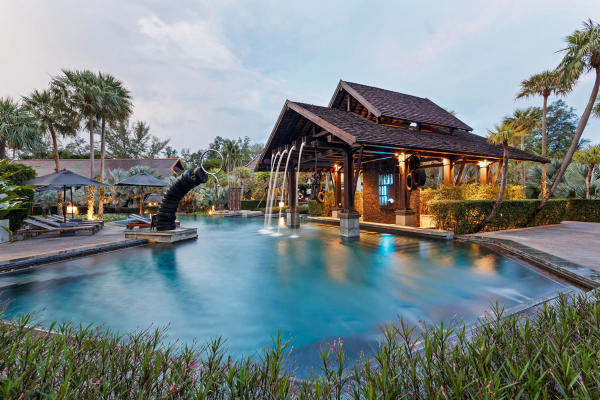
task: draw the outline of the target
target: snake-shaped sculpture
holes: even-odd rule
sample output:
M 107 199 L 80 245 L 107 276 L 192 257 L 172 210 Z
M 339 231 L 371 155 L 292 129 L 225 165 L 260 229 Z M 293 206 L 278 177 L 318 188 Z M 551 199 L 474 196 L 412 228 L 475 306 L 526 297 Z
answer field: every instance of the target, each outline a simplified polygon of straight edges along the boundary
M 172 230 L 176 229 L 176 212 L 182 198 L 192 189 L 202 183 L 206 183 L 208 179 L 208 175 L 203 168 L 199 167 L 194 170 L 187 170 L 174 181 L 164 196 L 157 213 L 153 218 L 152 225 L 159 231 Z

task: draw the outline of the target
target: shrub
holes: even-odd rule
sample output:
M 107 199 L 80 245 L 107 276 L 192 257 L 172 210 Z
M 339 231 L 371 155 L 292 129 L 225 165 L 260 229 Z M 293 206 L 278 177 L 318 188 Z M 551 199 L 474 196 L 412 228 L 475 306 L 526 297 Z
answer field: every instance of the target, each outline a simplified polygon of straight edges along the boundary
M 503 202 L 497 215 L 484 230 L 490 231 L 560 223 L 565 215 L 566 200 L 550 200 L 542 210 L 534 216 L 534 212 L 540 200 L 509 200 Z M 458 234 L 472 233 L 475 226 L 483 220 L 491 211 L 494 201 L 488 200 L 468 201 L 444 200 L 433 200 L 428 204 L 428 209 L 435 219 L 438 228 L 452 230 Z
M 15 189 L 15 193 L 22 199 L 22 203 L 16 208 L 8 212 L 9 225 L 9 229 L 14 232 L 20 228 L 24 219 L 29 215 L 33 200 L 34 193 L 33 189 L 23 188 Z M 6 174 L 8 178 L 7 182 L 14 185 L 18 185 L 27 180 L 35 178 L 36 174 L 34 170 L 27 166 L 10 162 L 3 162 L 0 166 L 0 175 Z
M 226 355 L 223 339 L 215 339 L 199 349 L 163 343 L 164 331 L 138 331 L 124 337 L 89 327 L 74 328 L 69 324 L 51 326 L 52 334 L 38 333 L 27 326 L 28 317 L 23 317 L 14 325 L 0 324 L 0 394 L 2 398 L 137 399 L 369 399 L 505 399 L 600 398 L 600 364 L 597 359 L 600 345 L 600 301 L 598 292 L 574 297 L 560 296 L 554 305 L 545 305 L 539 312 L 507 316 L 497 305 L 471 328 L 460 325 L 451 329 L 444 325 L 411 327 L 401 320 L 397 325 L 385 327 L 381 340 L 368 357 L 358 361 L 354 367 L 349 366 L 341 339 L 321 349 L 320 375 L 297 381 L 292 377 L 293 371 L 289 357 L 291 343 L 283 342 L 278 334 L 272 341 L 272 345 L 251 358 L 235 360 Z
M 565 220 L 589 222 L 600 222 L 600 200 L 574 199 L 569 199 L 566 208 Z
M 307 205 L 303 205 L 298 207 L 298 210 L 300 214 L 308 214 L 309 212 L 309 206 Z
M 257 209 L 257 208 L 261 202 L 261 200 L 242 200 L 241 203 L 241 208 L 244 210 L 253 210 Z M 264 206 L 264 200 L 262 203 L 263 203 Z
M 435 200 L 494 200 L 498 197 L 499 189 L 499 185 L 491 184 L 482 185 L 478 183 L 453 186 L 455 185 L 443 185 L 439 188 L 435 189 L 430 188 L 421 190 L 420 195 L 420 210 L 422 214 L 431 214 L 428 205 L 430 201 Z M 506 200 L 523 200 L 525 197 L 523 187 L 518 185 L 507 185 L 503 199 Z
M 323 210 L 322 203 L 321 203 L 316 200 L 309 200 L 308 203 L 308 211 L 309 215 L 314 216 L 322 216 L 323 214 Z
M 335 198 L 334 193 L 333 191 L 329 191 L 325 193 L 324 200 L 322 203 L 322 216 L 331 216 L 331 212 L 332 210 L 335 206 Z

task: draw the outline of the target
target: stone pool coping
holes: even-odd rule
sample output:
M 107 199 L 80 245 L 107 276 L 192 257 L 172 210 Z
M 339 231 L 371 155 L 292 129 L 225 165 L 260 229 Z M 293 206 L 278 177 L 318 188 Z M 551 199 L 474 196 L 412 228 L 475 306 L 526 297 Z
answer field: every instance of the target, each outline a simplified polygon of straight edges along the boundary
M 0 274 L 7 273 L 22 269 L 45 264 L 93 255 L 99 253 L 117 250 L 125 248 L 143 245 L 148 243 L 148 239 L 137 239 L 135 240 L 122 240 L 73 248 L 63 249 L 32 256 L 22 257 L 9 260 L 0 264 Z

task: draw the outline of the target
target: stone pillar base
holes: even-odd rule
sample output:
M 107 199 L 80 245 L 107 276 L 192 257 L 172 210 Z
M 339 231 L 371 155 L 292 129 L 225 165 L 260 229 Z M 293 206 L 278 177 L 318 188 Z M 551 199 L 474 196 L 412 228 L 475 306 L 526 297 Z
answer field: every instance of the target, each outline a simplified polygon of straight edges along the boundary
M 347 238 L 356 238 L 360 237 L 360 229 L 359 220 L 360 214 L 355 211 L 349 212 L 339 212 L 340 224 L 340 236 Z
M 288 210 L 286 214 L 286 226 L 289 228 L 296 228 L 300 227 L 300 218 L 298 210 L 297 209 L 295 210 Z
M 416 227 L 417 223 L 416 212 L 410 209 L 403 209 L 395 211 L 396 221 L 396 225 Z
M 340 218 L 339 214 L 342 212 L 342 209 L 338 207 L 333 207 L 331 213 L 332 211 L 332 217 L 335 218 Z

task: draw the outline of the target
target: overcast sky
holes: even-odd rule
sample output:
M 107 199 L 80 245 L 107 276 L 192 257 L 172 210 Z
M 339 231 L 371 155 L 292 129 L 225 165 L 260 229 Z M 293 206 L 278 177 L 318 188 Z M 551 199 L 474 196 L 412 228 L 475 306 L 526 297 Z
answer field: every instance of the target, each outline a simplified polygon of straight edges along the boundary
M 47 86 L 50 77 L 59 73 L 61 68 L 107 71 L 123 80 L 134 96 L 134 118 L 149 122 L 153 135 L 170 139 L 173 147 L 205 148 L 215 135 L 227 137 L 249 136 L 256 141 L 265 142 L 286 98 L 326 106 L 340 78 L 428 98 L 452 111 L 481 135 L 517 107 L 542 104 L 539 97 L 530 101 L 514 100 L 520 81 L 530 75 L 556 66 L 561 56 L 555 52 L 564 46 L 564 37 L 580 26 L 585 18 L 600 19 L 600 1 L 510 1 L 436 2 L 394 1 L 389 3 L 368 1 L 186 1 L 56 0 L 22 1 L 0 0 L 0 95 L 17 97 Z M 580 113 L 586 104 L 593 82 L 589 74 L 565 100 Z M 583 134 L 596 143 L 600 143 L 600 119 L 594 119 Z

